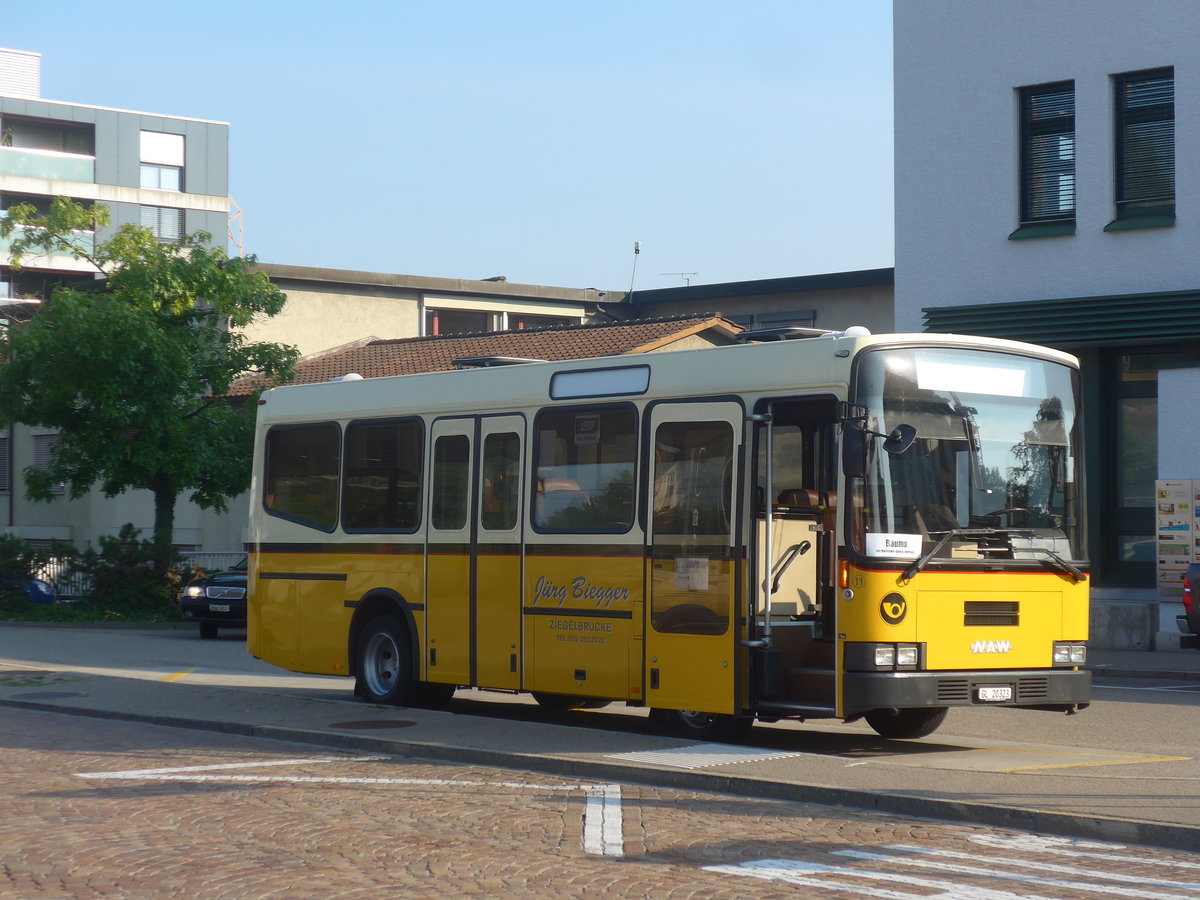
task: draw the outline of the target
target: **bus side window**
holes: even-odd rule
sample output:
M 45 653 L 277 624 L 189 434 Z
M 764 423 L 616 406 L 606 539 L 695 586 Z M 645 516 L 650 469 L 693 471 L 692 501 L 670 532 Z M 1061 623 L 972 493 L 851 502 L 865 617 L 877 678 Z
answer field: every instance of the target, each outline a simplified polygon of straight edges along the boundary
M 536 419 L 535 432 L 538 436 L 534 465 L 537 480 L 532 519 L 536 529 L 548 532 L 626 532 L 632 526 L 634 517 L 635 465 L 637 442 L 637 415 L 633 406 L 545 409 Z
M 484 441 L 482 466 L 483 472 L 480 523 L 483 528 L 489 530 L 510 530 L 516 526 L 518 514 L 518 495 L 520 451 L 520 437 L 512 432 L 487 435 Z
M 268 432 L 266 448 L 264 506 L 270 513 L 325 531 L 333 531 L 337 524 L 341 434 L 337 425 L 332 423 L 276 426 Z

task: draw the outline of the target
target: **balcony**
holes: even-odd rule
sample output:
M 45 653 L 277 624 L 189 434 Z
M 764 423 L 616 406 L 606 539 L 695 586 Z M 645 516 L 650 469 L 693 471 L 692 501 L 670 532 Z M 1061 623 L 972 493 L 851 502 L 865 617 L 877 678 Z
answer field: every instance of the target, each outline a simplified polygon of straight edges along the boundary
M 55 268 L 65 268 L 71 270 L 92 270 L 91 265 L 68 256 L 36 257 L 31 255 L 25 261 L 25 265 L 43 267 L 49 265 Z M 80 252 L 89 255 L 95 251 L 95 231 L 80 231 L 72 233 L 70 244 Z M 10 240 L 0 237 L 0 265 L 8 266 L 9 262 Z M 7 212 L 0 209 L 0 218 L 5 217 Z M 17 226 L 18 231 L 26 226 Z
M 95 156 L 56 151 L 0 146 L 0 176 L 10 176 L 60 181 L 95 183 Z

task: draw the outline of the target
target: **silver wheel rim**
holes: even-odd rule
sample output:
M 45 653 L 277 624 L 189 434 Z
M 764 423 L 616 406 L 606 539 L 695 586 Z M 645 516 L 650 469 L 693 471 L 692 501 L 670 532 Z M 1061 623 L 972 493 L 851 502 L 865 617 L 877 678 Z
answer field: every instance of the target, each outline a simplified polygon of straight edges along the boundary
M 375 696 L 385 696 L 394 689 L 398 682 L 400 655 L 398 646 L 393 636 L 386 633 L 376 633 L 369 638 L 364 649 L 363 658 L 364 675 L 368 689 Z

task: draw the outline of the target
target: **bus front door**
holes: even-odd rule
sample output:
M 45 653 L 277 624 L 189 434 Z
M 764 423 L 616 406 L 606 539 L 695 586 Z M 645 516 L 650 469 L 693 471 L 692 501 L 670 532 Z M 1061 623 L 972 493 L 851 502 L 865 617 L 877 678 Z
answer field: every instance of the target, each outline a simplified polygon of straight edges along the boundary
M 733 715 L 736 709 L 738 563 L 735 537 L 738 482 L 742 456 L 744 411 L 740 405 L 726 401 L 657 404 L 652 408 L 649 469 L 647 581 L 649 596 L 646 630 L 646 702 L 653 708 Z

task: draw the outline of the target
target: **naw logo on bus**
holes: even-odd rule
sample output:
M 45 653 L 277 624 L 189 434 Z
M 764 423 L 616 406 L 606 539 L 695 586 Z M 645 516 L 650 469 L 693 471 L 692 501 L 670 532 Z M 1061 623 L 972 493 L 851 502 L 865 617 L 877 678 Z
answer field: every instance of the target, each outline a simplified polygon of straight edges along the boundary
M 1010 652 L 1013 646 L 1010 641 L 977 641 L 972 643 L 970 648 L 972 653 L 977 654 L 1001 654 Z

